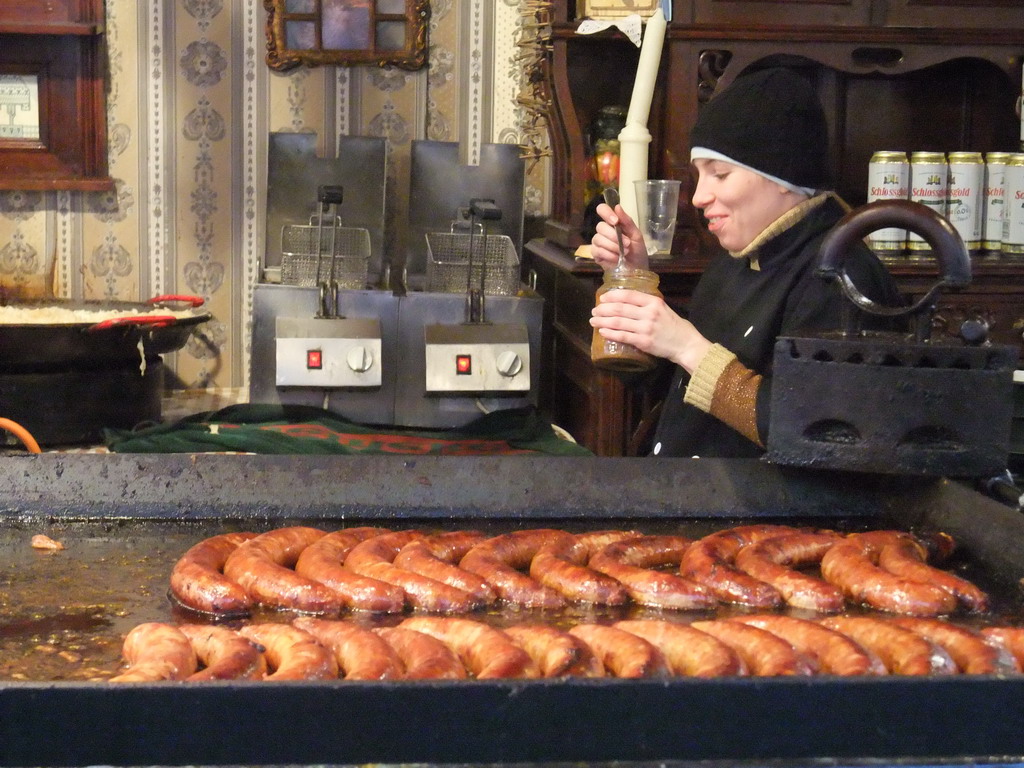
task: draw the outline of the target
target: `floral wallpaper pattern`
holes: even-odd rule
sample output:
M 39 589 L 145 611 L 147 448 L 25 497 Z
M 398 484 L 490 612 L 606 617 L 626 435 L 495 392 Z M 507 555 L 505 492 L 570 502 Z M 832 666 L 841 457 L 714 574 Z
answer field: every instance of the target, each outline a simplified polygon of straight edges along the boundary
M 522 74 L 515 71 L 515 40 L 520 24 L 519 0 L 432 0 L 428 32 L 429 66 L 416 72 L 374 67 L 298 69 L 283 74 L 269 70 L 263 61 L 265 12 L 257 0 L 106 0 L 109 171 L 116 188 L 108 193 L 0 191 L 0 296 L 140 301 L 162 294 L 192 294 L 202 297 L 213 318 L 180 352 L 165 357 L 172 387 L 239 387 L 248 384 L 252 288 L 259 279 L 265 232 L 267 144 L 270 131 L 315 132 L 321 153 L 333 153 L 337 137 L 348 134 L 385 137 L 389 152 L 386 248 L 397 247 L 408 211 L 407 186 L 411 141 L 418 139 L 469 142 L 470 157 L 481 141 L 520 142 L 516 99 Z M 529 215 L 542 215 L 545 204 L 545 167 L 532 170 L 526 202 Z

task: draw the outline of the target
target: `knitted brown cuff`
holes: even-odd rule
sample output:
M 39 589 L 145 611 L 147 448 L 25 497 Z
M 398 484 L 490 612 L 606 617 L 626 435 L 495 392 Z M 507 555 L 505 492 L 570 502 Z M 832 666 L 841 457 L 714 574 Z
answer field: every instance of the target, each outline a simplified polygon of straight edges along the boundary
M 737 431 L 760 447 L 764 447 L 757 429 L 756 416 L 756 402 L 757 394 L 762 382 L 762 376 L 747 368 L 735 358 L 725 369 L 720 377 L 712 399 L 710 414 Z
M 690 381 L 684 394 L 684 402 L 693 405 L 702 411 L 710 413 L 714 395 L 719 379 L 728 364 L 736 359 L 735 354 L 719 344 L 713 344 L 691 375 Z

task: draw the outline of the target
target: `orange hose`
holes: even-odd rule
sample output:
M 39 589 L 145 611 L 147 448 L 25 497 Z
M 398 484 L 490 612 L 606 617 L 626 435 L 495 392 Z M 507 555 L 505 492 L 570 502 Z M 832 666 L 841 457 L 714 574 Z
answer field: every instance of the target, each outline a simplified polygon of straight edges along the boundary
M 18 423 L 6 418 L 0 417 L 0 428 L 4 429 L 12 433 L 23 443 L 30 453 L 41 453 L 41 450 L 37 442 L 30 432 Z

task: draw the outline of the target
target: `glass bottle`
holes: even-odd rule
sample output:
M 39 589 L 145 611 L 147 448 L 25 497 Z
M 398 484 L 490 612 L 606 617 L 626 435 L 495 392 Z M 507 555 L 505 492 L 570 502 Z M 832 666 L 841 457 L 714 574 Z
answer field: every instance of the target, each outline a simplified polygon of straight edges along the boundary
M 591 358 L 594 365 L 603 369 L 626 373 L 635 373 L 650 370 L 656 363 L 655 357 L 629 344 L 607 340 L 595 329 L 592 337 Z M 602 295 L 611 290 L 622 289 L 631 289 L 659 297 L 663 296 L 658 288 L 659 276 L 653 271 L 623 266 L 604 272 L 603 284 L 597 290 L 595 300 L 599 303 Z

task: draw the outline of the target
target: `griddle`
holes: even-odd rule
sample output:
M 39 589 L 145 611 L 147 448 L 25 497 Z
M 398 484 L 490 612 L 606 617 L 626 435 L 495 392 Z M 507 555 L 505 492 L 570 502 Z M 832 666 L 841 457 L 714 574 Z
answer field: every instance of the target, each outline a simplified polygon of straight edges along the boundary
M 345 682 L 233 682 L 118 685 L 80 680 L 0 681 L 0 765 L 223 765 L 401 763 L 563 763 L 796 764 L 805 765 L 1011 762 L 1024 756 L 1024 677 L 850 678 L 805 678 Z M 0 458 L 3 541 L 32 532 L 90 531 L 95 558 L 89 569 L 124 568 L 124 596 L 120 614 L 90 608 L 89 578 L 71 579 L 64 590 L 65 619 L 83 637 L 170 613 L 164 581 L 127 566 L 149 556 L 163 570 L 182 543 L 235 527 L 262 530 L 297 520 L 338 527 L 372 521 L 389 526 L 510 529 L 544 525 L 586 530 L 627 524 L 647 530 L 691 526 L 715 528 L 750 520 L 808 521 L 946 531 L 959 541 L 962 556 L 1000 595 L 1001 609 L 1023 617 L 1016 584 L 1024 574 L 1024 520 L 1018 512 L 953 481 L 788 469 L 753 460 L 490 457 L 486 458 L 44 454 Z M 6 606 L 12 594 L 7 577 L 0 587 Z

